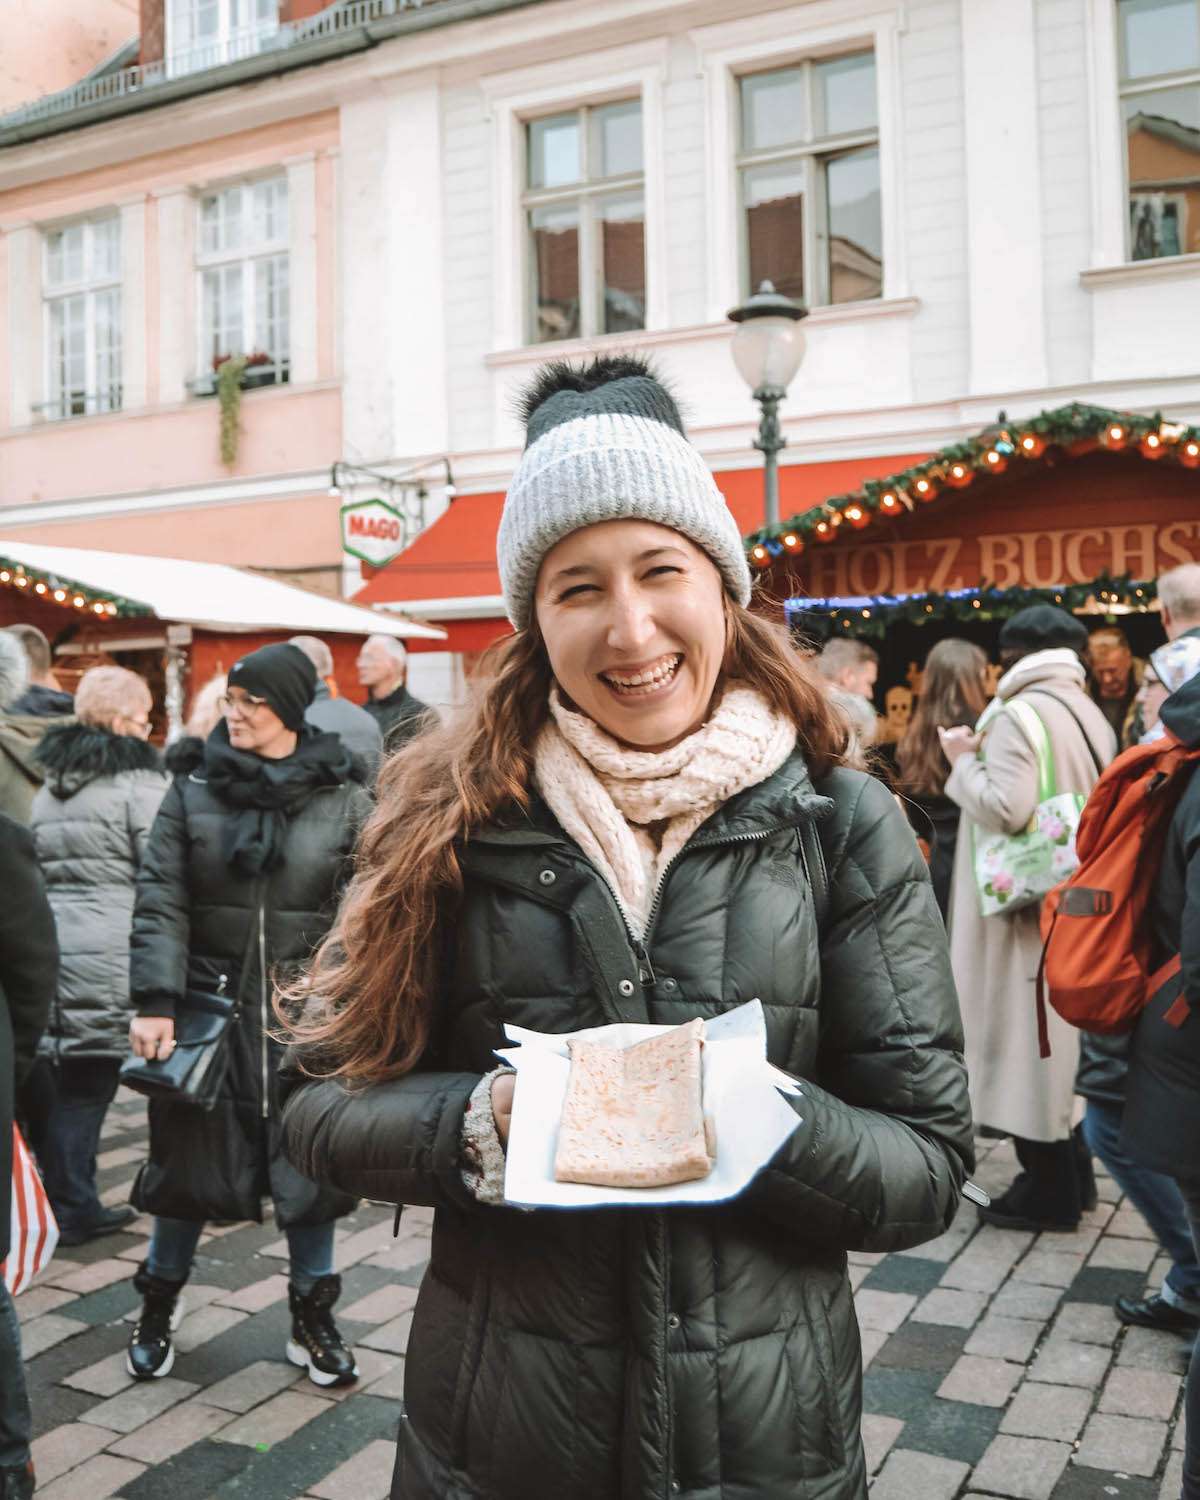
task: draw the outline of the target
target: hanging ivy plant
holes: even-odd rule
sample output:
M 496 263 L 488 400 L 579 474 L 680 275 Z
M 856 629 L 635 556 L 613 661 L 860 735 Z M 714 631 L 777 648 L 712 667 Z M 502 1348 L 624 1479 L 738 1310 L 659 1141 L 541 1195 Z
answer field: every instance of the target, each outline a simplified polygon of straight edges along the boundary
M 227 466 L 232 466 L 236 461 L 240 437 L 241 379 L 247 365 L 247 358 L 239 355 L 226 357 L 217 366 L 217 390 L 219 409 L 219 444 L 221 461 Z

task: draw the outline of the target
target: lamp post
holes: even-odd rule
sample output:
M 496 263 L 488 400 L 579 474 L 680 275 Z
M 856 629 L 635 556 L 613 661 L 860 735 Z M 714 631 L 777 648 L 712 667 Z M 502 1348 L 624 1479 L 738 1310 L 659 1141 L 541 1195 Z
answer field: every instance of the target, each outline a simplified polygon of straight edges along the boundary
M 806 343 L 800 323 L 809 313 L 806 306 L 777 292 L 768 279 L 744 304 L 729 311 L 728 318 L 737 325 L 732 347 L 734 362 L 762 409 L 761 422 L 754 444 L 764 455 L 765 521 L 769 525 L 779 522 L 777 454 L 786 444 L 778 418 L 778 407 L 803 359 Z

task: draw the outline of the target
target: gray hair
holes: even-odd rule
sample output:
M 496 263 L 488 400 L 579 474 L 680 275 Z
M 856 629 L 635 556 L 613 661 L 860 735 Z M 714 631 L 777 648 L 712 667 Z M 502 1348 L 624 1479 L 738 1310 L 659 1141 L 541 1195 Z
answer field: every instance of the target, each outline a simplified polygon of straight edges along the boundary
M 829 681 L 834 681 L 840 672 L 848 668 L 855 668 L 868 661 L 879 662 L 878 652 L 866 642 L 847 637 L 835 637 L 827 641 L 817 660 L 818 671 Z
M 298 635 L 289 639 L 288 643 L 299 649 L 308 657 L 316 672 L 318 679 L 325 679 L 333 674 L 333 660 L 332 653 L 327 643 L 317 637 L 309 635 Z
M 29 661 L 21 641 L 10 630 L 0 629 L 0 711 L 6 711 L 23 693 L 29 681 Z
M 1200 621 L 1200 563 L 1184 564 L 1161 575 L 1158 580 L 1157 591 L 1160 602 L 1168 609 L 1173 618 Z
M 383 646 L 399 668 L 405 666 L 407 661 L 407 650 L 403 642 L 397 638 L 381 634 L 375 634 L 368 637 L 364 645 L 378 644 Z
M 847 717 L 859 743 L 866 748 L 873 745 L 877 736 L 878 728 L 877 716 L 871 703 L 864 697 L 858 694 L 835 689 L 830 692 L 829 698 Z

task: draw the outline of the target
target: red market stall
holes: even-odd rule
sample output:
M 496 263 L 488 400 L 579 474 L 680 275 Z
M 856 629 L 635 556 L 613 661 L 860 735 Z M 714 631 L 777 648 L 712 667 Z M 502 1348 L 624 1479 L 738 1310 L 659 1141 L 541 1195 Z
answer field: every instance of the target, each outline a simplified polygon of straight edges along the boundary
M 298 634 L 319 636 L 332 650 L 336 690 L 357 702 L 364 696 L 353 664 L 364 639 L 374 633 L 409 641 L 443 642 L 446 634 L 439 628 L 310 592 L 274 579 L 226 565 L 0 540 L 0 626 L 26 622 L 43 630 L 55 651 L 55 672 L 70 689 L 87 667 L 101 661 L 124 665 L 144 675 L 155 695 L 154 738 L 161 739 L 181 728 L 192 693 L 251 649 Z

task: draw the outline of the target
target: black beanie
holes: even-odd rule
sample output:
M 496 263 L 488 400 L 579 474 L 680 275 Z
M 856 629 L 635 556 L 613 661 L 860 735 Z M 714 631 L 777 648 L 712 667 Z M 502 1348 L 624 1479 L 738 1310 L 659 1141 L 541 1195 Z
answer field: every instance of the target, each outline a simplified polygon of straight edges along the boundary
M 299 733 L 304 724 L 305 709 L 313 702 L 316 689 L 316 674 L 314 666 L 304 652 L 291 644 L 281 643 L 265 646 L 237 660 L 228 673 L 228 687 L 236 686 L 252 696 L 264 699 L 288 729 Z
M 1036 604 L 1017 611 L 1000 628 L 998 643 L 1002 651 L 1019 651 L 1025 654 L 1052 648 L 1066 648 L 1079 652 L 1087 650 L 1089 637 L 1086 627 L 1073 615 L 1051 604 Z

